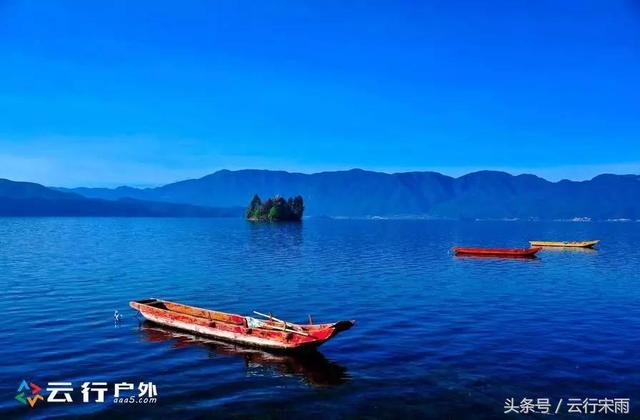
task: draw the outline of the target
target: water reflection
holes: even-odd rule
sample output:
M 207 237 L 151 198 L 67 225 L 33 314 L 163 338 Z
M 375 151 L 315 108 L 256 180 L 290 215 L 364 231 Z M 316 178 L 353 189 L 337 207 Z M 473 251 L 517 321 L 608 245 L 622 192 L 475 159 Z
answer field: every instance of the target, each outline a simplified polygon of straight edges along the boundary
M 303 243 L 303 222 L 247 222 L 250 234 L 251 243 L 262 246 L 266 243 L 278 243 L 282 246 L 289 248 L 293 248 L 300 247 Z
M 321 386 L 340 385 L 348 380 L 347 369 L 340 365 L 329 360 L 318 351 L 296 354 L 281 354 L 201 337 L 155 324 L 148 321 L 142 321 L 139 327 L 143 337 L 146 341 L 155 343 L 168 341 L 172 341 L 172 348 L 182 348 L 190 346 L 201 346 L 207 349 L 211 358 L 223 356 L 243 358 L 247 374 L 251 376 L 298 376 L 310 385 Z
M 547 253 L 548 252 L 570 252 L 579 253 L 594 254 L 598 252 L 598 250 L 594 248 L 578 247 L 548 247 L 542 247 L 541 252 Z
M 491 254 L 483 255 L 479 254 L 475 255 L 471 254 L 462 254 L 458 255 L 452 254 L 457 259 L 464 260 L 466 259 L 471 260 L 475 259 L 484 260 L 513 260 L 534 261 L 538 261 L 539 257 L 536 255 L 489 255 Z

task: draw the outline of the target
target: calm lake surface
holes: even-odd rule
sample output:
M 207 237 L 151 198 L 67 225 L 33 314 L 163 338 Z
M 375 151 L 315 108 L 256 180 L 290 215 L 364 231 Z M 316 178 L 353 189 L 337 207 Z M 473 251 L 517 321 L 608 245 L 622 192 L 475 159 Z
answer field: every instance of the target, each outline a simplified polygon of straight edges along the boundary
M 330 418 L 361 416 L 381 417 L 488 418 L 503 416 L 506 398 L 583 398 L 630 397 L 632 416 L 640 416 L 640 223 L 448 222 L 444 221 L 336 220 L 309 219 L 300 224 L 255 224 L 229 219 L 0 218 L 0 300 L 4 321 L 0 325 L 0 417 L 97 414 L 126 416 L 159 415 L 187 418 L 205 415 Z M 249 315 L 253 309 L 303 323 L 310 312 L 316 322 L 356 318 L 358 325 L 319 348 L 319 354 L 302 358 L 281 356 L 201 339 L 140 322 L 128 307 L 129 300 L 154 297 Z M 602 239 L 598 251 L 544 250 L 535 260 L 459 258 L 450 254 L 453 245 L 526 246 L 529 239 L 575 239 Z M 107 392 L 107 402 L 82 404 L 79 388 L 83 381 L 154 382 L 158 392 L 156 404 L 113 404 Z M 71 381 L 75 389 L 73 403 L 39 403 L 33 409 L 13 399 L 22 378 L 44 386 L 48 382 Z M 114 309 L 126 316 L 117 326 L 113 319 Z

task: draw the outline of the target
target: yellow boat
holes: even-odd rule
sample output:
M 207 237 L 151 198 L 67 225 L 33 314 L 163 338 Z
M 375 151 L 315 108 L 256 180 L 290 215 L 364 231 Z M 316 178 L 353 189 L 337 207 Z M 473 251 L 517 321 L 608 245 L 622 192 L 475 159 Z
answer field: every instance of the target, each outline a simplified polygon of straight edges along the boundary
M 592 240 L 588 241 L 529 241 L 532 247 L 563 247 L 586 248 L 591 248 L 595 246 L 600 240 Z

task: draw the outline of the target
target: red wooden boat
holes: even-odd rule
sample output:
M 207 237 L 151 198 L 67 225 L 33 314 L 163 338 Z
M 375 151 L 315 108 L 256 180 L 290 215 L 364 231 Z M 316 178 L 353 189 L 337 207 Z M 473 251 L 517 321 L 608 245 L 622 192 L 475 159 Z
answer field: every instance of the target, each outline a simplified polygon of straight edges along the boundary
M 144 318 L 155 323 L 222 340 L 234 342 L 250 346 L 280 350 L 302 350 L 316 348 L 339 333 L 352 327 L 356 321 L 350 320 L 324 324 L 311 324 L 311 318 L 309 324 L 295 324 L 278 319 L 270 315 L 254 312 L 266 319 L 260 319 L 210 310 L 157 299 L 130 301 L 130 306 L 141 313 Z
M 543 248 L 539 247 L 535 247 L 523 249 L 494 248 L 493 248 L 454 247 L 453 250 L 456 255 L 482 256 L 503 257 L 532 257 Z

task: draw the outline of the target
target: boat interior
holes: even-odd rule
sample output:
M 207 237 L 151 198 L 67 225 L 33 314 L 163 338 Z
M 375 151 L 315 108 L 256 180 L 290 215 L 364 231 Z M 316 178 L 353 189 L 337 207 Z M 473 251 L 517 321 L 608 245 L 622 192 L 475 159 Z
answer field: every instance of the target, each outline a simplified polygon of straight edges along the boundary
M 135 302 L 139 304 L 165 310 L 213 321 L 228 323 L 238 325 L 247 326 L 247 318 L 243 316 L 239 315 L 205 309 L 152 298 L 150 299 L 136 300 Z M 324 328 L 333 327 L 338 332 L 346 330 L 353 326 L 354 321 L 342 321 L 332 324 L 311 324 L 303 325 L 286 322 L 286 328 L 291 328 L 301 331 L 319 330 Z M 262 328 L 275 329 L 282 329 L 284 322 L 276 319 L 270 319 L 261 320 Z
M 237 315 L 214 311 L 196 307 L 155 299 L 145 299 L 136 301 L 137 303 L 152 307 L 192 316 L 209 320 L 240 325 L 245 325 L 246 321 L 244 317 Z

